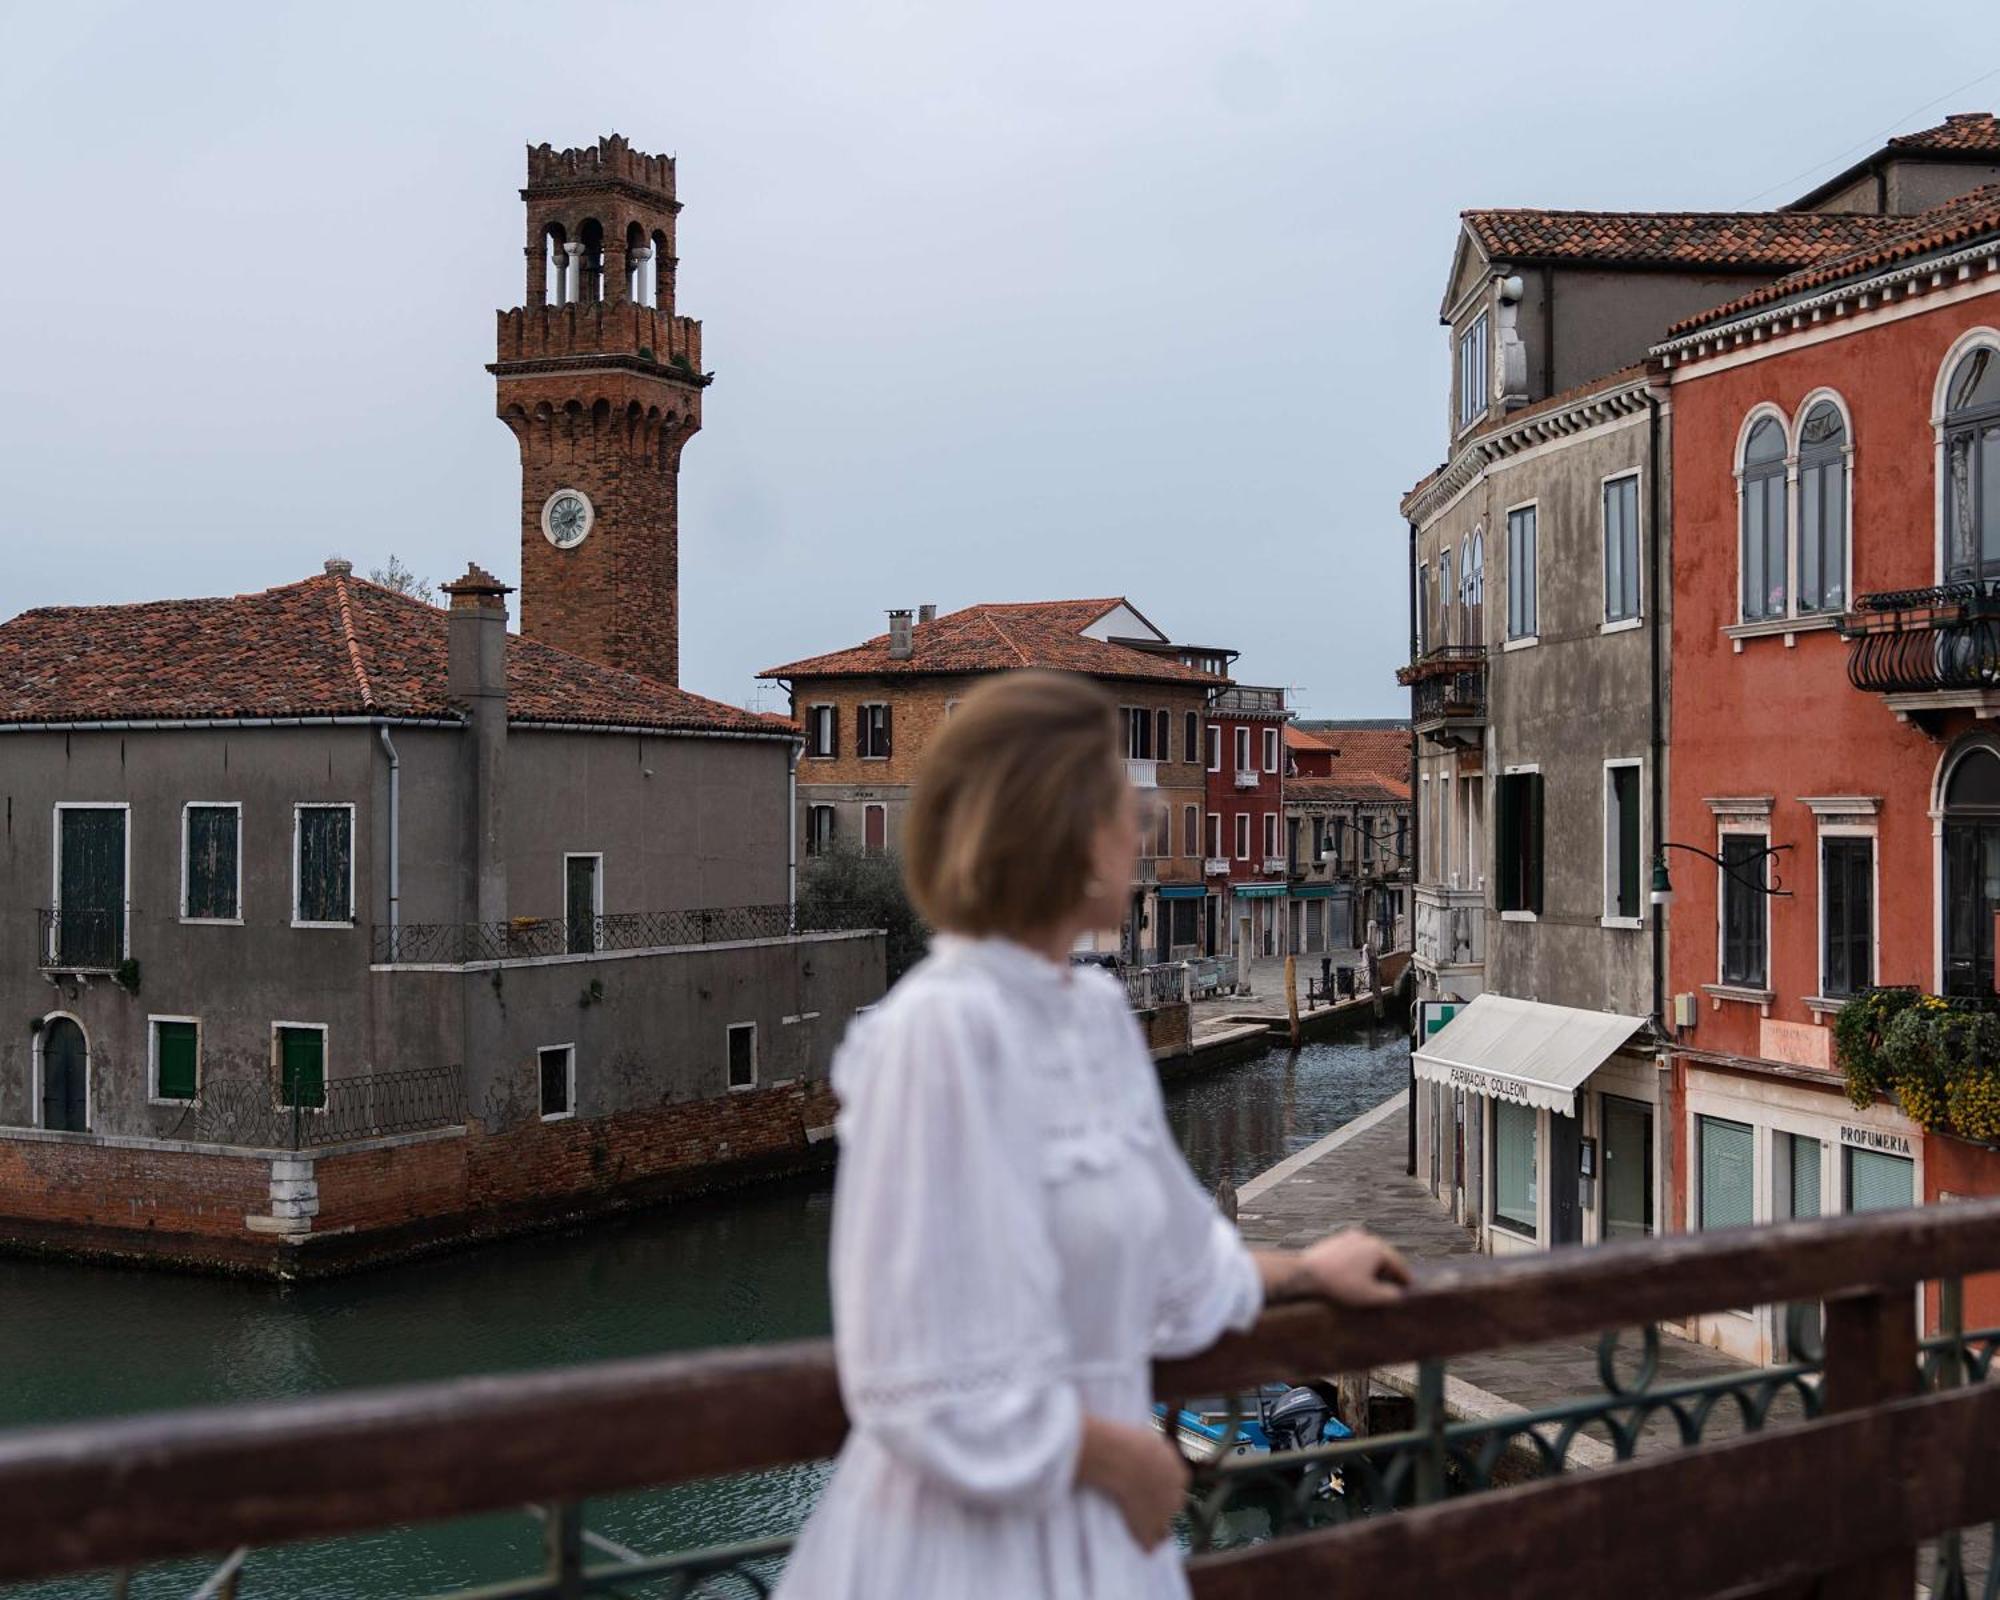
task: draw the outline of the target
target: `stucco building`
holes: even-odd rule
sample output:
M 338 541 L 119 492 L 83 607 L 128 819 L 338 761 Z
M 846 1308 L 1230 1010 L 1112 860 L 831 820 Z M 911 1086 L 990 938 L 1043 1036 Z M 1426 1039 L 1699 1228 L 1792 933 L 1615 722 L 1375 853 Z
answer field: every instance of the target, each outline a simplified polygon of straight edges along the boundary
M 1286 784 L 1290 949 L 1302 954 L 1317 955 L 1370 947 L 1378 953 L 1409 948 L 1414 854 L 1409 782 L 1413 761 L 1409 723 L 1392 719 L 1315 720 L 1286 728 L 1287 775 Z
M 1204 819 L 1209 795 L 1205 732 L 1212 697 L 1227 686 L 1225 652 L 1181 648 L 1122 598 L 974 605 L 939 616 L 932 606 L 890 612 L 890 630 L 853 647 L 768 669 L 759 676 L 784 682 L 805 737 L 798 775 L 799 824 L 807 855 L 844 848 L 894 855 L 899 849 L 910 786 L 930 739 L 973 685 L 993 673 L 1032 667 L 1075 672 L 1097 680 L 1119 704 L 1129 776 L 1144 796 L 1146 837 L 1119 943 L 1120 954 L 1136 964 L 1182 960 L 1204 953 L 1216 920 L 1214 898 L 1204 886 Z
M 793 912 L 793 727 L 674 687 L 674 475 L 704 379 L 686 359 L 693 328 L 672 316 L 671 279 L 641 283 L 604 240 L 672 217 L 671 164 L 612 139 L 589 151 L 529 151 L 529 306 L 501 315 L 500 410 L 521 437 L 526 636 L 507 632 L 506 587 L 475 566 L 448 588 L 448 612 L 359 579 L 341 559 L 304 581 L 237 597 L 30 611 L 0 626 L 0 997 L 19 1025 L 0 1033 L 0 1242 L 302 1274 L 817 1158 L 833 1115 L 826 1068 L 847 1018 L 884 984 L 879 933 L 801 933 Z M 582 277 L 538 272 L 559 211 Z

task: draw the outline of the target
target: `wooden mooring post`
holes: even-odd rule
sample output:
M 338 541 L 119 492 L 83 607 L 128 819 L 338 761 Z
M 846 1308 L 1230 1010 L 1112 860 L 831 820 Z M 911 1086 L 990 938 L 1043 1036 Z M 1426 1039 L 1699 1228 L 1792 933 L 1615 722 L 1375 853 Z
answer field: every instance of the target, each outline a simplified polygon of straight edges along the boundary
M 1296 981 L 1297 973 L 1296 954 L 1288 953 L 1285 958 L 1284 973 L 1289 1024 L 1290 1047 L 1295 1050 L 1301 1047 L 1302 1035 Z

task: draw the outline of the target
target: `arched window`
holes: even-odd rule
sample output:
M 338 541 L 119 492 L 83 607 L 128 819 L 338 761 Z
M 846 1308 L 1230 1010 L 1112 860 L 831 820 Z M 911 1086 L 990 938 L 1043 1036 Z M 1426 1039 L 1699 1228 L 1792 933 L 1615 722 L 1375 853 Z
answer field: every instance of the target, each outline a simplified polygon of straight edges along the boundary
M 584 304 L 600 303 L 603 298 L 604 255 L 602 225 L 595 219 L 588 219 L 582 224 L 579 235 L 581 261 L 577 263 L 576 290 L 575 299 Z
M 1452 612 L 1454 607 L 1453 556 L 1448 546 L 1439 555 L 1437 587 L 1437 612 L 1439 623 L 1436 643 L 1442 647 L 1452 643 Z
M 570 302 L 574 297 L 570 268 L 571 264 L 564 228 L 559 224 L 549 224 L 544 236 L 544 304 L 559 306 Z
M 2000 908 L 2000 756 L 1986 746 L 1974 746 L 1957 761 L 1946 780 L 1944 794 L 1944 947 L 1946 992 L 1952 994 L 1992 994 L 1994 985 L 1994 915 Z
M 1847 536 L 1847 436 L 1845 418 L 1832 400 L 1820 400 L 1807 411 L 1800 428 L 1798 455 L 1799 495 L 1798 612 L 1843 612 L 1846 604 Z
M 636 221 L 629 224 L 626 236 L 624 274 L 626 299 L 633 304 L 644 305 L 648 303 L 647 294 L 648 275 L 646 267 L 647 253 L 645 232 Z
M 1461 555 L 1461 575 L 1462 639 L 1467 645 L 1482 646 L 1484 641 L 1483 620 L 1483 531 L 1476 528 L 1464 543 Z
M 1946 387 L 1945 416 L 1947 581 L 2000 577 L 2000 349 L 1981 344 L 1965 354 L 1953 370 Z
M 1786 438 L 1783 423 L 1768 415 L 1754 423 L 1744 447 L 1741 477 L 1741 526 L 1742 618 L 1749 621 L 1785 616 L 1788 608 L 1788 567 L 1786 497 Z

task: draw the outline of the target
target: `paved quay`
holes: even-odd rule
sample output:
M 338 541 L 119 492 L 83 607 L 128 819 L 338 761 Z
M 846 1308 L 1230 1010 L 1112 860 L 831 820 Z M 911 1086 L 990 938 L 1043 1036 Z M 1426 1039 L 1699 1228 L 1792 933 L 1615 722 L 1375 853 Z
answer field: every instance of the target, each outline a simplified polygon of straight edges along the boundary
M 1267 1039 L 1273 1026 L 1289 1018 L 1284 979 L 1285 960 L 1281 957 L 1255 957 L 1249 963 L 1249 993 L 1220 995 L 1194 1001 L 1190 1009 L 1191 1039 L 1196 1050 L 1215 1049 L 1233 1039 Z M 1331 1006 L 1322 1003 L 1314 1007 L 1309 998 L 1309 985 L 1319 979 L 1321 956 L 1297 957 L 1296 982 L 1299 1015 L 1305 1025 L 1333 1013 L 1349 1015 L 1365 1011 L 1373 1002 L 1365 993 Z M 1358 984 L 1363 960 L 1358 948 L 1328 952 L 1335 967 L 1344 965 L 1355 969 Z M 1408 957 L 1399 951 L 1386 958 L 1385 991 L 1399 978 Z
M 1418 1180 L 1406 1174 L 1405 1100 L 1399 1095 L 1244 1185 L 1237 1195 L 1239 1227 L 1251 1244 L 1297 1248 L 1346 1225 L 1365 1225 L 1417 1262 L 1477 1254 L 1473 1236 L 1444 1213 Z M 1454 1417 L 1475 1420 L 1543 1408 L 1603 1393 L 1595 1340 L 1574 1340 L 1457 1357 L 1447 1365 L 1447 1408 Z M 1700 1344 L 1662 1332 L 1657 1387 L 1749 1369 L 1742 1363 Z M 1602 1465 L 1614 1458 L 1602 1437 L 1583 1436 L 1574 1443 L 1569 1459 L 1576 1465 Z M 1675 1445 L 1679 1432 L 1670 1417 L 1656 1417 L 1642 1433 L 1641 1453 Z M 1712 1412 L 1706 1436 L 1724 1437 L 1741 1429 L 1733 1404 L 1722 1404 Z M 1414 1368 L 1378 1370 L 1377 1383 L 1406 1392 L 1414 1390 Z M 1622 1374 L 1636 1368 L 1640 1340 L 1636 1329 L 1627 1339 Z M 1798 1417 L 1795 1399 L 1774 1407 L 1774 1417 Z

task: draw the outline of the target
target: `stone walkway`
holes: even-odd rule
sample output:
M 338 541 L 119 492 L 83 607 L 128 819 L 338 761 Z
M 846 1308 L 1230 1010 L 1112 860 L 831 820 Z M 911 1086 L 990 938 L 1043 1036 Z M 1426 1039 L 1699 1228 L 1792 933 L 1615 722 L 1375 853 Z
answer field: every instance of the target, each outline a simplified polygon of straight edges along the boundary
M 1252 1244 L 1299 1247 L 1343 1226 L 1365 1225 L 1417 1262 L 1477 1253 L 1473 1236 L 1442 1211 L 1419 1181 L 1405 1173 L 1407 1147 L 1404 1102 L 1399 1096 L 1299 1156 L 1246 1185 L 1238 1197 L 1240 1231 Z M 1603 1394 L 1595 1340 L 1568 1340 L 1454 1358 L 1447 1366 L 1447 1406 L 1454 1416 L 1470 1420 L 1534 1410 Z M 1748 1370 L 1743 1363 L 1696 1343 L 1663 1332 L 1655 1387 Z M 1670 1416 L 1659 1416 L 1642 1432 L 1641 1453 L 1677 1444 L 1678 1431 Z M 1716 1408 L 1703 1437 L 1722 1438 L 1741 1430 L 1733 1403 Z M 1609 1446 L 1587 1436 L 1573 1448 L 1571 1459 L 1579 1465 L 1598 1465 L 1612 1458 Z M 1413 1369 L 1391 1369 L 1376 1374 L 1378 1383 L 1410 1393 L 1415 1382 Z M 1636 1329 L 1626 1340 L 1618 1370 L 1629 1379 L 1637 1364 L 1639 1337 Z M 1797 1400 L 1788 1398 L 1774 1406 L 1773 1417 L 1799 1417 Z
M 1268 1031 L 1269 1023 L 1289 1016 L 1284 990 L 1284 957 L 1257 957 L 1250 960 L 1249 994 L 1224 994 L 1194 1002 L 1191 1007 L 1191 1033 L 1198 1046 L 1212 1045 L 1224 1036 L 1237 1032 L 1259 1036 Z M 1297 957 L 1296 980 L 1300 1017 L 1309 1017 L 1328 1008 L 1323 1004 L 1313 1009 L 1308 1000 L 1309 984 L 1320 978 L 1320 955 Z M 1328 952 L 1336 967 L 1346 965 L 1355 968 L 1358 981 L 1362 963 L 1358 949 Z

